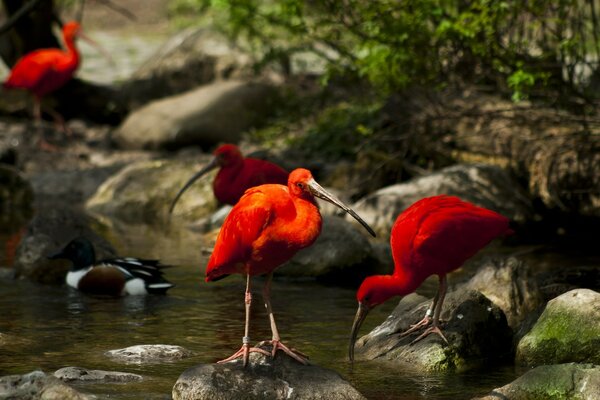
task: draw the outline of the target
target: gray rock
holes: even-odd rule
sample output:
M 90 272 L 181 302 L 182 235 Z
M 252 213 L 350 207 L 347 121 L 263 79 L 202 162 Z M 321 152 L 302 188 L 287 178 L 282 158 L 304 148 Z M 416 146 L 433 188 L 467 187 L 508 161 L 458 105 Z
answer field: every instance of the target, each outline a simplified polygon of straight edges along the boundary
M 504 170 L 496 166 L 481 164 L 461 164 L 446 168 L 428 175 L 416 178 L 408 182 L 385 187 L 367 196 L 355 203 L 352 207 L 381 237 L 389 237 L 392 226 L 398 215 L 412 204 L 422 198 L 442 194 L 453 195 L 498 212 L 513 220 L 521 222 L 530 219 L 533 214 L 531 202 L 515 180 Z
M 47 375 L 41 371 L 35 371 L 22 375 L 12 375 L 0 377 L 0 399 L 5 400 L 87 400 L 96 398 L 79 392 L 53 376 Z
M 141 375 L 123 372 L 113 371 L 93 370 L 77 367 L 64 367 L 54 372 L 54 376 L 60 380 L 68 382 L 72 381 L 89 382 L 94 382 L 117 383 L 139 381 L 144 380 Z
M 194 355 L 191 351 L 180 346 L 159 344 L 154 344 L 152 345 L 137 345 L 121 349 L 111 350 L 105 353 L 109 357 L 121 362 L 142 364 L 140 363 L 158 363 L 168 361 L 173 361 L 183 359 Z
M 120 147 L 142 149 L 172 149 L 192 145 L 211 145 L 221 142 L 238 142 L 244 131 L 260 123 L 273 111 L 277 96 L 277 90 L 272 86 L 264 83 L 235 81 L 219 81 L 179 95 L 155 101 L 131 113 L 115 133 L 113 138 Z
M 566 293 L 550 301 L 534 326 L 519 342 L 517 349 L 516 359 L 519 364 L 529 365 L 552 364 L 571 362 L 588 362 L 600 364 L 600 293 L 587 289 L 577 289 Z
M 495 389 L 489 394 L 475 400 L 497 400 L 501 399 L 514 400 L 596 400 L 600 398 L 600 366 L 589 364 L 582 364 L 568 363 L 570 364 L 546 365 L 536 367 L 514 381 L 502 387 Z
M 478 269 L 476 274 L 467 282 L 459 287 L 459 290 L 475 290 L 481 292 L 503 311 L 506 316 L 509 326 L 514 330 L 533 312 L 544 303 L 542 297 L 528 265 L 521 261 L 513 258 L 488 260 Z
M 173 400 L 194 400 L 211 399 L 226 400 L 230 399 L 241 400 L 260 399 L 268 400 L 301 399 L 305 400 L 312 399 L 348 400 L 364 398 L 360 393 L 334 371 L 313 365 L 301 365 L 287 356 L 278 353 L 274 359 L 269 358 L 257 353 L 251 353 L 248 367 L 243 369 L 240 359 L 223 364 L 200 364 L 185 371 L 179 378 L 173 388 L 172 394 Z
M 33 213 L 33 202 L 34 198 L 32 188 L 30 184 L 15 167 L 0 164 L 0 226 L 21 226 Z
M 190 160 L 156 160 L 135 163 L 125 168 L 104 182 L 93 196 L 87 201 L 86 206 L 88 211 L 116 218 L 126 222 L 145 222 L 149 223 L 166 222 L 168 218 L 168 208 L 179 190 L 201 166 Z M 174 218 L 185 217 L 187 221 L 206 217 L 216 210 L 217 204 L 212 191 L 212 183 L 213 175 L 209 175 L 198 181 L 181 197 L 173 213 Z
M 251 70 L 250 57 L 234 49 L 220 33 L 202 28 L 191 28 L 178 33 L 169 39 L 159 48 L 157 52 L 142 65 L 121 88 L 121 92 L 134 107 L 152 100 L 184 92 L 196 87 L 219 79 L 246 76 L 250 76 Z
M 390 316 L 380 325 L 356 342 L 356 360 L 375 360 L 392 362 L 420 371 L 470 370 L 488 362 L 504 358 L 511 354 L 511 331 L 501 310 L 482 294 L 474 291 L 450 292 L 445 299 L 441 319 L 449 321 L 443 324 L 442 329 L 450 345 L 446 345 L 439 336 L 433 334 L 414 344 L 409 345 L 416 337 L 417 333 L 403 337 L 399 336 L 413 324 L 421 320 L 431 302 L 420 295 L 412 294 L 404 297 Z
M 71 263 L 64 260 L 48 260 L 47 256 L 60 250 L 72 239 L 79 236 L 85 236 L 93 242 L 98 258 L 102 258 L 114 255 L 115 251 L 107 241 L 94 232 L 92 227 L 95 222 L 88 216 L 82 212 L 71 208 L 64 204 L 60 205 L 56 204 L 47 208 L 39 209 L 35 216 L 31 221 L 17 249 L 14 266 L 16 275 L 20 277 L 25 277 L 43 283 L 62 284 Z
M 296 278 L 301 277 L 317 278 L 322 281 L 332 281 L 338 283 L 354 283 L 359 282 L 367 276 L 378 271 L 378 265 L 369 240 L 359 231 L 363 227 L 356 227 L 344 219 L 333 216 L 324 216 L 322 232 L 313 245 L 300 251 L 289 261 L 276 270 L 276 275 Z

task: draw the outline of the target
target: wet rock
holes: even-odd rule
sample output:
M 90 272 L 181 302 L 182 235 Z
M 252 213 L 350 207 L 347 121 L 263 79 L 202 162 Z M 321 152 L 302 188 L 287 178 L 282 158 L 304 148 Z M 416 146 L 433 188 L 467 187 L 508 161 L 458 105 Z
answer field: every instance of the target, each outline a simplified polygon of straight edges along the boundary
M 446 168 L 428 175 L 416 178 L 408 182 L 385 187 L 367 196 L 355 203 L 352 207 L 381 237 L 389 237 L 392 226 L 398 215 L 416 201 L 426 197 L 442 194 L 453 195 L 498 212 L 511 219 L 520 222 L 530 219 L 533 213 L 531 202 L 515 180 L 504 170 L 497 166 L 481 164 L 461 164 Z
M 19 225 L 31 217 L 33 210 L 33 202 L 34 198 L 32 188 L 30 184 L 16 168 L 6 165 L 0 165 L 0 226 L 8 226 Z
M 86 400 L 96 398 L 79 392 L 53 376 L 47 375 L 41 371 L 34 371 L 23 375 L 12 375 L 0 377 L 0 399 L 14 399 L 25 400 L 29 399 L 52 400 Z
M 54 372 L 54 376 L 59 379 L 66 382 L 74 381 L 87 382 L 103 382 L 110 383 L 108 382 L 116 383 L 139 381 L 144 380 L 141 375 L 123 372 L 113 371 L 93 370 L 77 367 L 64 367 Z
M 81 211 L 70 208 L 67 204 L 55 205 L 51 207 L 39 209 L 29 224 L 17 248 L 14 265 L 16 276 L 23 277 L 42 283 L 62 284 L 70 267 L 69 261 L 61 260 L 48 260 L 47 256 L 63 248 L 69 241 L 78 236 L 85 236 L 93 242 L 98 259 L 115 255 L 114 248 L 104 239 L 97 234 L 92 228 L 94 221 Z
M 327 282 L 331 281 L 337 284 L 347 284 L 360 282 L 367 276 L 377 271 L 378 264 L 369 241 L 359 230 L 363 227 L 356 227 L 344 219 L 333 216 L 324 216 L 322 232 L 313 245 L 300 251 L 289 261 L 277 270 L 276 274 L 280 276 L 293 277 L 308 277 Z
M 500 399 L 523 400 L 597 400 L 600 393 L 600 366 L 589 364 L 583 364 L 567 363 L 569 364 L 547 365 L 540 366 L 529 371 L 514 381 L 502 387 L 495 389 L 488 395 L 474 400 L 496 400 Z
M 121 349 L 111 350 L 105 353 L 109 357 L 121 362 L 132 363 L 158 363 L 168 361 L 173 361 L 183 359 L 194 355 L 191 351 L 180 346 L 159 344 L 155 344 L 151 345 L 137 345 Z
M 458 290 L 475 290 L 481 292 L 503 311 L 506 316 L 509 326 L 515 330 L 531 313 L 543 304 L 543 300 L 529 266 L 523 262 L 514 258 L 488 260 L 478 269 L 476 274 L 467 282 L 460 286 Z
M 200 364 L 185 371 L 179 378 L 173 388 L 172 394 L 173 400 L 232 399 L 263 399 L 267 400 L 300 399 L 325 399 L 338 400 L 365 399 L 362 395 L 334 371 L 314 365 L 302 365 L 287 356 L 278 353 L 274 359 L 255 353 L 251 353 L 248 367 L 243 369 L 241 361 L 237 360 L 223 364 Z
M 202 28 L 198 29 L 192 28 L 178 33 L 161 46 L 157 52 L 140 67 L 122 87 L 121 92 L 134 107 L 152 100 L 185 92 L 195 87 L 220 79 L 244 76 L 249 76 L 251 72 L 249 56 L 235 50 L 220 33 Z
M 173 149 L 191 145 L 211 145 L 221 142 L 238 142 L 244 131 L 262 122 L 267 115 L 273 111 L 278 91 L 272 86 L 264 83 L 235 81 L 219 81 L 179 95 L 155 101 L 131 113 L 115 133 L 113 138 L 119 146 L 125 148 L 148 149 Z
M 168 208 L 179 190 L 201 166 L 190 160 L 156 160 L 134 163 L 120 171 L 102 184 L 92 198 L 87 201 L 86 206 L 88 211 L 112 217 L 127 222 L 165 223 L 168 218 Z M 174 218 L 180 218 L 184 216 L 188 221 L 205 217 L 216 210 L 217 203 L 212 192 L 212 180 L 214 176 L 210 175 L 198 181 L 186 191 L 177 204 L 173 214 Z
M 543 272 L 536 276 L 537 283 L 541 293 L 545 300 L 548 301 L 566 292 L 579 288 L 583 288 L 600 291 L 600 269 L 594 265 L 576 265 L 562 268 L 555 268 L 551 270 Z
M 553 364 L 569 362 L 589 362 L 600 364 L 600 293 L 587 289 L 577 289 L 566 293 L 550 301 L 531 331 L 520 340 L 517 349 L 516 359 L 519 364 L 528 365 Z
M 439 336 L 433 334 L 412 345 L 409 344 L 417 337 L 416 333 L 400 338 L 401 333 L 420 320 L 431 302 L 420 295 L 412 294 L 404 297 L 386 321 L 358 340 L 356 344 L 356 359 L 386 361 L 400 364 L 406 367 L 421 371 L 469 370 L 481 366 L 482 364 L 508 357 L 511 353 L 511 331 L 501 310 L 482 294 L 475 291 L 450 292 L 445 299 L 441 319 L 449 322 L 443 324 L 442 329 L 450 345 L 446 345 Z

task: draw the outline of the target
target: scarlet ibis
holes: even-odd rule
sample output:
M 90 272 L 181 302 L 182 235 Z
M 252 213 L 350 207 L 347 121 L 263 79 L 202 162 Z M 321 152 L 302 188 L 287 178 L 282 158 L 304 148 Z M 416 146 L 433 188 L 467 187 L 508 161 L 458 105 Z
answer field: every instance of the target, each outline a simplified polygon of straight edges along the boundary
M 169 212 L 171 213 L 180 197 L 195 181 L 214 168 L 221 167 L 213 182 L 213 191 L 215 196 L 219 202 L 232 205 L 236 204 L 247 189 L 267 183 L 286 185 L 288 181 L 288 172 L 277 165 L 267 161 L 251 158 L 244 158 L 238 147 L 232 144 L 223 144 L 214 151 L 214 157 L 211 162 L 190 178 L 186 184 L 182 187 L 171 204 Z
M 75 38 L 80 37 L 97 46 L 97 44 L 82 34 L 80 24 L 72 21 L 65 24 L 62 29 L 63 38 L 67 51 L 54 48 L 40 49 L 30 52 L 19 59 L 12 69 L 8 78 L 2 86 L 9 89 L 14 88 L 25 89 L 33 94 L 34 102 L 34 117 L 38 122 L 41 118 L 41 98 L 60 88 L 70 80 L 80 64 L 80 55 L 75 43 Z M 54 111 L 50 111 L 52 115 L 65 131 L 64 118 Z
M 272 339 L 261 343 L 272 344 L 271 356 L 275 356 L 276 350 L 281 350 L 301 363 L 307 363 L 305 356 L 281 343 L 270 302 L 270 288 L 274 270 L 301 249 L 310 246 L 321 233 L 322 221 L 315 196 L 339 207 L 351 215 L 364 226 L 371 235 L 375 236 L 373 230 L 351 209 L 320 186 L 314 179 L 310 171 L 301 168 L 290 172 L 287 186 L 276 184 L 265 184 L 247 190 L 228 215 L 220 231 L 206 270 L 206 282 L 214 281 L 234 273 L 246 274 L 245 306 L 246 310 L 245 331 L 241 349 L 231 356 L 219 362 L 225 362 L 242 357 L 244 366 L 247 364 L 250 352 L 258 352 L 268 355 L 266 351 L 258 347 L 250 347 L 249 326 L 251 299 L 250 276 L 267 274 L 267 278 L 263 291 L 263 295 L 272 330 Z
M 87 238 L 79 237 L 68 243 L 65 248 L 55 254 L 48 256 L 49 259 L 66 259 L 72 261 L 72 267 L 66 277 L 67 284 L 74 288 L 87 293 L 117 296 L 130 295 L 163 294 L 174 285 L 164 279 L 162 269 L 166 267 L 157 260 L 140 259 L 131 257 L 103 259 L 97 262 L 94 248 L 92 244 Z
M 398 216 L 392 228 L 390 241 L 395 268 L 393 275 L 382 275 L 367 277 L 362 283 L 357 292 L 358 308 L 352 328 L 349 350 L 349 360 L 354 361 L 354 347 L 359 329 L 370 310 L 394 296 L 404 296 L 416 290 L 426 278 L 432 275 L 439 275 L 439 286 L 438 291 L 424 318 L 401 335 L 407 335 L 431 324 L 413 343 L 432 333 L 438 334 L 447 344 L 447 341 L 440 328 L 439 318 L 447 287 L 446 274 L 459 268 L 464 262 L 497 237 L 511 233 L 508 219 L 493 211 L 472 204 L 452 196 L 441 195 L 422 199 L 416 202 Z

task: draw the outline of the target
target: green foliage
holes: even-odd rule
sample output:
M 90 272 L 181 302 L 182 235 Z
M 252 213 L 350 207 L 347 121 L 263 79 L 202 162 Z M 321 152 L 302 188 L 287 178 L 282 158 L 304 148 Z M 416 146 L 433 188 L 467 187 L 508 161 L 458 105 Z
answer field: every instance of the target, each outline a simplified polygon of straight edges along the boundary
M 363 77 L 385 93 L 416 84 L 443 84 L 454 79 L 497 84 L 497 88 L 511 90 L 515 101 L 524 98 L 536 88 L 554 86 L 577 92 L 586 82 L 590 67 L 594 69 L 600 56 L 599 8 L 595 1 L 569 0 L 498 1 L 494 0 L 380 0 L 376 1 L 344 0 L 305 1 L 300 0 L 173 0 L 172 13 L 190 15 L 209 14 L 215 24 L 233 37 L 239 38 L 267 60 L 288 58 L 300 52 L 311 51 L 326 60 L 328 66 L 325 78 L 341 72 Z

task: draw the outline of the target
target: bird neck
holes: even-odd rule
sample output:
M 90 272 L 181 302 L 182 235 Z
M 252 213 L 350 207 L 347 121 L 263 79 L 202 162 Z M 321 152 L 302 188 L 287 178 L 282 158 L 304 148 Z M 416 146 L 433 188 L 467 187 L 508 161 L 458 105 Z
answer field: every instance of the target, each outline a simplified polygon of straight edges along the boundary
M 404 296 L 414 292 L 421 282 L 419 282 L 407 274 L 398 274 L 396 273 L 392 275 L 381 275 L 377 277 L 376 283 L 378 290 L 386 299 L 397 296 Z
M 75 39 L 71 37 L 65 37 L 64 39 L 65 45 L 67 49 L 67 53 L 70 58 L 69 62 L 76 68 L 78 67 L 80 60 L 80 55 L 78 49 L 75 44 Z
M 321 232 L 322 226 L 322 218 L 317 205 L 314 199 L 307 199 L 299 197 L 293 199 L 293 204 L 296 212 L 289 213 L 293 219 L 293 223 L 286 224 L 290 229 L 290 235 L 294 235 L 294 241 L 302 248 L 309 246 L 314 242 Z

